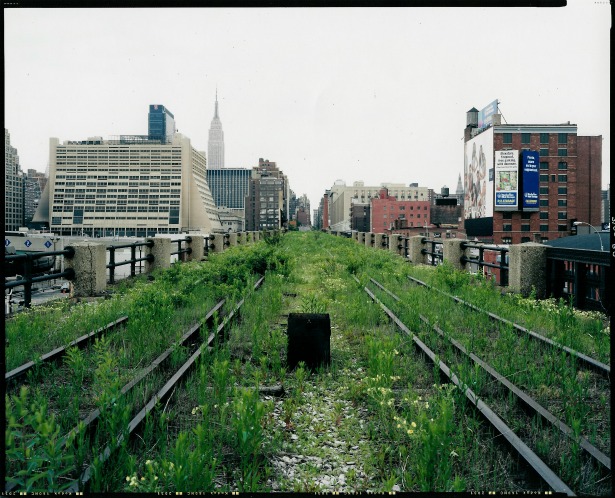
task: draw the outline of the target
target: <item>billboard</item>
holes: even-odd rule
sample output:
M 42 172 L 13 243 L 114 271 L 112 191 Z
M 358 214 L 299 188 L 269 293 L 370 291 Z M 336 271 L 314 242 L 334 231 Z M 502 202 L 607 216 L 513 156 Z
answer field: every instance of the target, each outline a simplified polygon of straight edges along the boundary
M 539 153 L 536 151 L 523 151 L 521 157 L 521 162 L 522 174 L 521 183 L 523 195 L 522 200 L 522 207 L 523 211 L 539 211 Z
M 480 110 L 478 116 L 478 127 L 479 129 L 491 126 L 492 120 L 493 115 L 497 113 L 498 105 L 497 98 L 487 106 Z
M 495 190 L 494 209 L 497 211 L 512 211 L 518 209 L 519 182 L 518 173 L 519 169 L 518 164 L 519 154 L 519 150 L 503 150 L 495 152 Z
M 464 144 L 464 219 L 479 219 L 493 216 L 493 128 L 482 132 Z

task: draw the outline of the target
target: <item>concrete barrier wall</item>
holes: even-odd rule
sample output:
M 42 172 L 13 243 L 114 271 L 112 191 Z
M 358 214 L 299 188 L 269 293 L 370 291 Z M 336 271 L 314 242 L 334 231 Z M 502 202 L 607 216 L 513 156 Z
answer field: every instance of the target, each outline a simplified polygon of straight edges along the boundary
M 106 244 L 99 242 L 79 242 L 70 245 L 75 249 L 75 255 L 70 259 L 67 255 L 64 259 L 65 269 L 74 269 L 75 277 L 72 283 L 72 295 L 76 297 L 88 297 L 100 295 L 107 287 Z M 152 261 L 145 261 L 144 268 L 145 274 L 160 268 L 167 269 L 171 266 L 171 252 L 176 250 L 176 242 L 168 237 L 155 237 L 146 239 L 153 247 L 144 246 L 144 257 L 152 256 Z M 259 232 L 223 234 L 218 233 L 209 235 L 209 252 L 221 252 L 232 246 L 249 244 L 259 240 Z M 190 241 L 185 241 L 185 247 L 190 248 L 192 252 L 181 254 L 178 260 L 191 261 L 205 261 L 205 235 L 189 235 Z

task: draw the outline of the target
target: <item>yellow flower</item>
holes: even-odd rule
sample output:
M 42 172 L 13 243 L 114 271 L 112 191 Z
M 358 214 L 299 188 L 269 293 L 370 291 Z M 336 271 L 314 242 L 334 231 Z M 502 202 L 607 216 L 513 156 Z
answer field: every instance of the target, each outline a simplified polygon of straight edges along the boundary
M 408 429 L 407 433 L 409 434 L 407 435 L 411 435 L 415 432 L 411 429 Z
M 417 426 L 415 422 L 413 421 L 411 424 L 412 427 L 415 428 L 417 427 L 415 426 Z

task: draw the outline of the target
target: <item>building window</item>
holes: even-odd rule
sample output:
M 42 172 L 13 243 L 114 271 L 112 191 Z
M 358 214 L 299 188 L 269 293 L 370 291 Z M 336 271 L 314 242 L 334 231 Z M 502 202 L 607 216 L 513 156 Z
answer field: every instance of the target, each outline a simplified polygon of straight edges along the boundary
M 522 224 L 521 227 L 521 231 L 524 232 L 529 232 L 530 230 L 530 225 L 528 224 Z
M 524 144 L 530 144 L 530 133 L 521 133 L 521 143 Z
M 503 133 L 503 143 L 506 144 L 512 144 L 512 133 Z
M 539 201 L 539 205 L 542 206 L 547 206 L 549 205 L 548 200 L 549 199 L 540 199 Z
M 540 133 L 540 143 L 543 144 L 548 144 L 549 142 L 549 134 L 547 133 Z
M 538 176 L 540 177 L 539 178 L 540 182 L 548 182 L 549 178 L 549 175 L 547 174 L 542 174 Z
M 540 162 L 540 170 L 548 170 L 549 168 L 549 163 L 547 162 Z
M 558 162 L 558 170 L 567 170 L 567 162 L 563 161 L 559 161 L 561 162 Z
M 512 242 L 512 238 L 510 237 L 503 237 L 502 239 L 502 243 L 505 244 L 511 244 Z
M 502 230 L 506 232 L 508 232 L 512 231 L 512 224 L 503 224 Z
M 549 218 L 549 213 L 547 212 L 540 212 L 539 215 L 539 219 L 544 220 L 548 220 Z
M 567 182 L 567 175 L 565 174 L 559 174 L 558 177 L 558 182 Z
M 568 231 L 567 225 L 558 225 L 558 231 L 560 232 L 564 232 Z
M 567 193 L 567 187 L 558 187 L 558 194 L 561 195 L 566 195 Z
M 525 243 L 530 242 L 530 237 L 522 237 L 521 239 L 521 243 Z
M 548 156 L 549 154 L 549 149 L 547 148 L 541 148 L 539 151 L 539 156 Z
M 567 200 L 565 199 L 558 199 L 558 206 L 567 206 Z
M 558 133 L 558 144 L 567 144 L 567 140 L 568 134 L 566 133 Z
M 502 218 L 508 220 L 512 220 L 512 212 L 503 212 L 502 214 Z
M 553 174 L 551 176 L 551 182 L 555 182 L 556 180 L 556 176 L 557 175 Z
M 568 149 L 558 149 L 558 156 L 562 157 L 566 157 L 568 155 L 567 150 Z
M 547 187 L 540 187 L 539 189 L 539 193 L 542 194 L 548 194 L 549 190 L 549 188 Z
M 563 220 L 567 219 L 567 212 L 558 212 L 558 219 Z

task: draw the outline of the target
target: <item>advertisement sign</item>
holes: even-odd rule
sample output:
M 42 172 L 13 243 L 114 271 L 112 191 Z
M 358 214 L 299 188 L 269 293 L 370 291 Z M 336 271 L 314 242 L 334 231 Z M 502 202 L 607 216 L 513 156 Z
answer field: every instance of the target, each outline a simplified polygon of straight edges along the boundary
M 464 144 L 464 219 L 479 219 L 493 216 L 493 183 L 491 179 L 493 166 L 493 129 L 491 128 L 479 134 Z
M 509 211 L 518 209 L 518 194 L 519 190 L 518 173 L 518 166 L 519 150 L 502 150 L 495 152 L 495 192 L 494 209 L 497 211 Z
M 539 211 L 539 153 L 536 151 L 523 151 L 521 156 L 522 172 L 522 193 L 523 191 L 522 207 L 524 211 Z
M 497 99 L 491 103 L 480 111 L 478 117 L 478 127 L 479 129 L 491 126 L 492 120 L 493 115 L 497 113 L 498 105 Z

